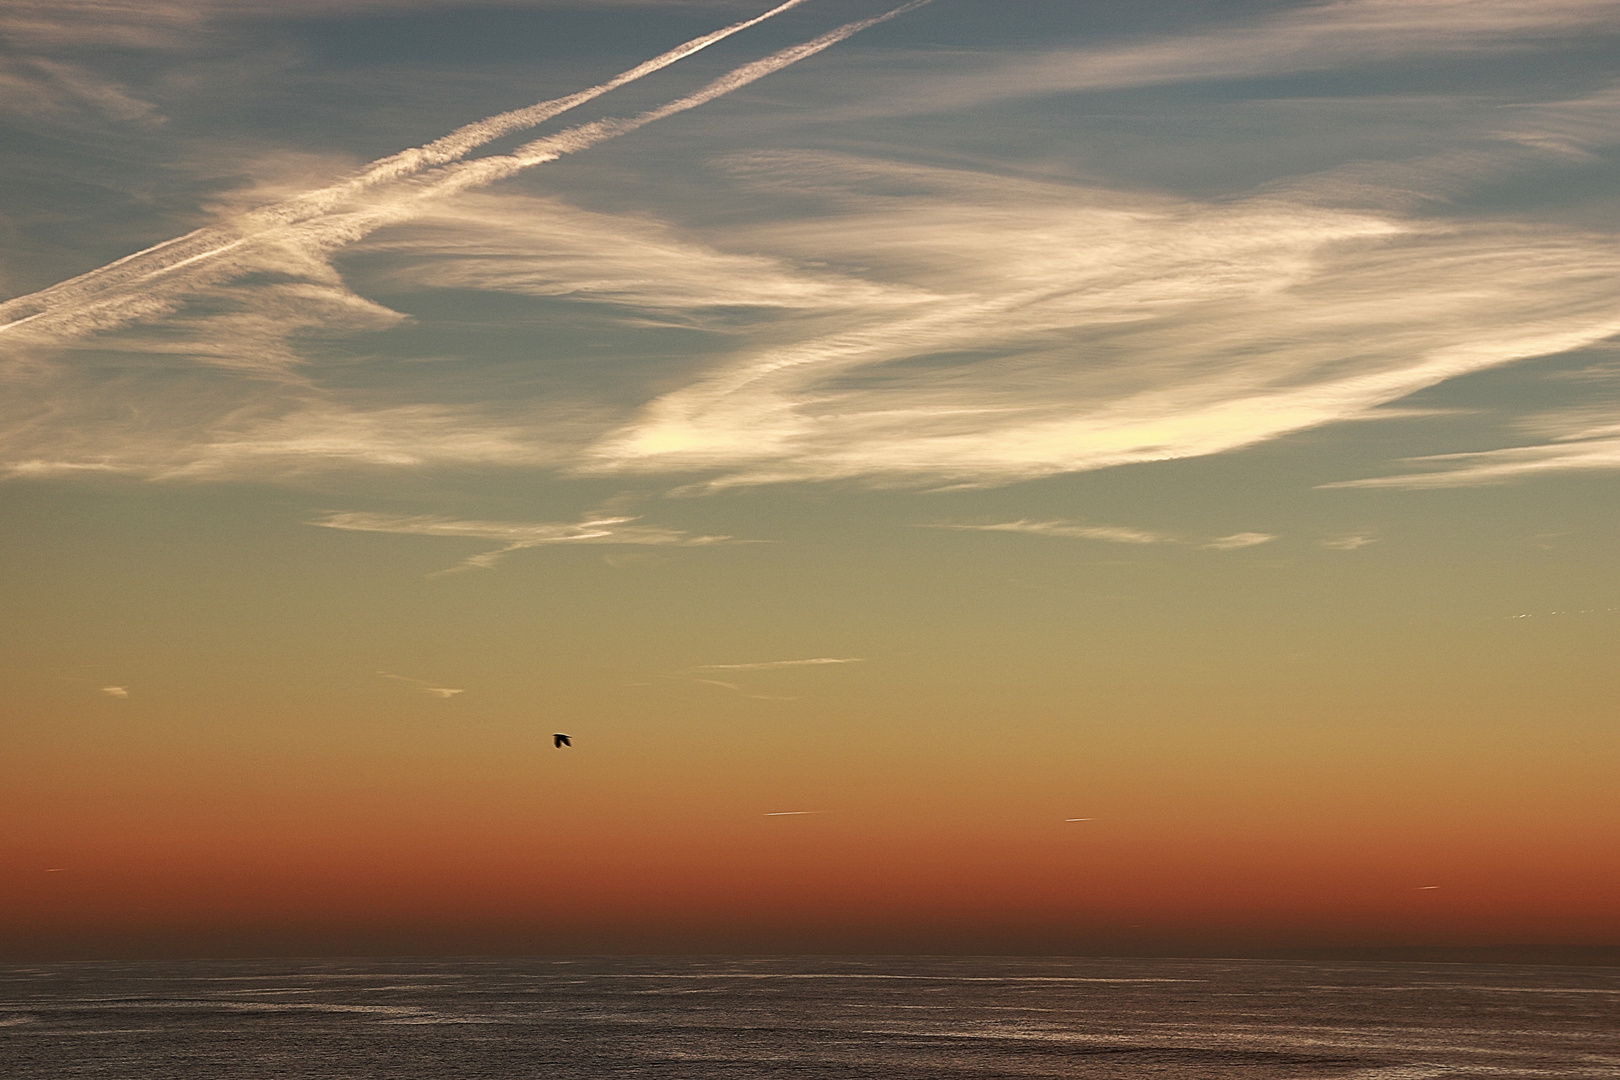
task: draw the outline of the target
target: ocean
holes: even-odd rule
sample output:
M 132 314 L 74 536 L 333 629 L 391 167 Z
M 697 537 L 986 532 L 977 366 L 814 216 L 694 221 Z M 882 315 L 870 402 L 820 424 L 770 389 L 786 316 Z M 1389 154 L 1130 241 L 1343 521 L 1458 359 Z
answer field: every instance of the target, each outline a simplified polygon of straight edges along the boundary
M 960 1078 L 1504 1078 L 1620 1078 L 1620 968 L 1600 968 L 1267 961 L 880 957 L 876 958 L 709 958 L 441 959 L 83 963 L 0 967 L 0 1077 L 23 1078 L 318 1080 L 571 1080 L 575 1078 L 921 1080 Z

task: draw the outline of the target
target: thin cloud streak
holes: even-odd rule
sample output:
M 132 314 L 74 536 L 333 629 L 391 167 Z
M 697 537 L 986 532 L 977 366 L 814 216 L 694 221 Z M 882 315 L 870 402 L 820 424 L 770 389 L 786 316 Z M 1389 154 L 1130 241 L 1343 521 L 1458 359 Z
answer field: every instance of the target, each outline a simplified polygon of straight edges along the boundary
M 1407 459 L 1410 464 L 1440 466 L 1430 471 L 1335 482 L 1318 486 L 1324 489 L 1395 489 L 1416 490 L 1499 485 L 1550 475 L 1620 470 L 1620 438 L 1607 438 L 1498 449 L 1490 451 L 1436 455 Z
M 688 673 L 665 674 L 659 677 L 676 681 L 716 687 L 728 690 L 753 700 L 778 701 L 790 701 L 799 699 L 792 696 L 770 695 L 751 693 L 743 687 L 737 684 L 716 679 L 702 677 Z
M 1146 545 L 1176 542 L 1175 538 L 1167 534 L 1119 526 L 1089 526 L 1061 520 L 1039 521 L 1022 519 L 1015 521 L 983 525 L 961 524 L 937 524 L 924 527 L 968 531 L 1009 532 L 1107 542 Z
M 386 672 L 379 671 L 378 674 L 388 679 L 414 686 L 422 692 L 443 699 L 448 699 L 465 692 L 464 689 L 438 686 L 426 681 L 397 675 Z
M 457 519 L 431 515 L 395 515 L 360 512 L 336 512 L 308 524 L 339 530 L 439 537 L 471 538 L 501 542 L 502 547 L 464 559 L 453 570 L 490 569 L 506 554 L 534 547 L 558 544 L 604 544 L 662 546 L 704 546 L 735 542 L 732 537 L 697 535 L 656 526 L 632 524 L 637 518 L 621 516 L 591 518 L 576 523 L 514 522 Z
M 1118 526 L 1080 524 L 1064 520 L 1036 521 L 1021 519 L 1016 521 L 991 524 L 932 524 L 924 527 L 964 531 L 1005 532 L 1138 545 L 1191 545 L 1214 550 L 1234 550 L 1266 543 L 1278 538 L 1273 534 L 1246 532 L 1205 540 L 1191 540 L 1171 534 Z
M 381 282 L 394 289 L 471 289 L 633 306 L 648 312 L 648 320 L 724 332 L 727 323 L 709 313 L 750 307 L 813 317 L 835 311 L 895 309 L 939 299 L 937 293 L 838 273 L 782 257 L 721 250 L 657 221 L 585 211 L 555 198 L 479 193 L 433 207 L 411 224 L 360 245 L 358 251 L 403 256 L 408 262 L 381 275 Z
M 1548 440 L 1538 445 L 1516 446 L 1492 450 L 1426 456 L 1406 459 L 1408 465 L 1431 467 L 1425 471 L 1324 484 L 1323 488 L 1385 488 L 1415 490 L 1505 484 L 1547 475 L 1620 470 L 1620 407 L 1611 404 L 1579 406 L 1558 411 L 1529 415 L 1515 424 L 1521 430 Z
M 766 670 L 796 667 L 849 664 L 866 662 L 864 658 L 839 658 L 820 657 L 816 658 L 744 663 L 699 665 L 689 670 L 696 671 L 719 671 Z

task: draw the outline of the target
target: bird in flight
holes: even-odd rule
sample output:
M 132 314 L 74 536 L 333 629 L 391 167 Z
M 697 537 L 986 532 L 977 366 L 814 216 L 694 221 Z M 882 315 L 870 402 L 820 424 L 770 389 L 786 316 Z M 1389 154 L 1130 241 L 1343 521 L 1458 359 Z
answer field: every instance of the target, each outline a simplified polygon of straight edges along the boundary
M 560 733 L 554 733 L 554 747 L 559 748 L 566 746 L 571 746 L 571 740 L 569 735 Z

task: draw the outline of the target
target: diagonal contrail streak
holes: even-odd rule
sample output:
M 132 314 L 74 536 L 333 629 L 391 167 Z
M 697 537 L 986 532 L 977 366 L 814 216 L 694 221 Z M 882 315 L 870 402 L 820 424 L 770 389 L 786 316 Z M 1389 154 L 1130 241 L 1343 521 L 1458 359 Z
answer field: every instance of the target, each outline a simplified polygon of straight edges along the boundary
M 331 276 L 323 257 L 379 228 L 415 217 L 424 202 L 498 181 L 532 167 L 576 153 L 713 100 L 818 53 L 866 29 L 926 5 L 932 0 L 912 0 L 883 14 L 845 24 L 818 37 L 737 68 L 699 90 L 636 116 L 593 121 L 525 144 L 511 154 L 452 163 L 399 177 L 390 196 L 356 210 L 315 212 L 244 233 L 235 228 L 203 230 L 48 289 L 0 305 L 1 332 L 27 327 L 30 333 L 58 341 L 116 327 L 176 309 L 189 291 L 229 280 L 273 260 L 278 266 L 296 265 L 305 271 Z M 476 136 L 456 134 L 446 138 L 467 141 Z
M 367 189 L 456 161 L 474 149 L 504 135 L 536 125 L 673 64 L 717 42 L 809 1 L 787 0 L 768 11 L 691 40 L 606 81 L 576 93 L 477 121 L 430 143 L 374 161 L 357 174 L 338 183 L 245 213 L 227 225 L 206 227 L 129 255 L 88 273 L 0 305 L 0 333 L 27 325 L 34 331 L 79 333 L 108 328 L 170 308 L 169 302 L 143 303 L 131 296 L 111 306 L 119 310 L 116 314 L 96 299 L 232 253 L 253 237 L 319 218 Z M 73 317 L 99 309 L 101 317 L 82 323 Z
M 629 133 L 654 122 L 700 106 L 820 52 L 868 28 L 926 5 L 932 0 L 913 0 L 881 15 L 842 25 L 808 42 L 788 47 L 763 59 L 734 69 L 696 92 L 630 118 L 604 118 L 526 143 L 509 155 L 481 159 L 452 166 L 427 174 L 428 182 L 414 198 L 438 197 L 486 184 Z

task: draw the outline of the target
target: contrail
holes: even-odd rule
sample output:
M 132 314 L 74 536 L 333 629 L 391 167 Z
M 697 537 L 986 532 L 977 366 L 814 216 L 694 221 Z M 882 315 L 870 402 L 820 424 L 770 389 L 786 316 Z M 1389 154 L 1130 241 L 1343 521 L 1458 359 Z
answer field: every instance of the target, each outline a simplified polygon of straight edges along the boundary
M 206 227 L 129 255 L 94 271 L 0 305 L 0 333 L 26 325 L 37 331 L 88 332 L 112 327 L 172 308 L 168 301 L 143 303 L 131 296 L 121 304 L 99 305 L 94 299 L 230 253 L 250 238 L 323 216 L 347 200 L 369 188 L 458 160 L 472 150 L 511 132 L 536 125 L 666 67 L 728 37 L 809 1 L 787 0 L 766 12 L 694 39 L 606 81 L 576 93 L 477 121 L 423 146 L 379 159 L 344 181 L 245 213 L 227 225 Z M 97 307 L 113 307 L 84 322 L 74 317 L 88 315 Z
M 413 217 L 412 204 L 482 186 L 635 131 L 654 122 L 700 106 L 820 52 L 860 32 L 928 4 L 933 0 L 912 0 L 881 15 L 844 24 L 808 42 L 788 47 L 760 60 L 734 69 L 696 92 L 629 118 L 607 118 L 580 125 L 524 144 L 510 154 L 449 165 L 430 171 L 413 181 L 405 197 L 392 203 L 322 220 L 332 222 L 333 247 L 356 240 L 380 226 Z
M 666 67 L 711 45 L 809 1 L 788 0 L 763 14 L 699 37 L 608 80 L 575 94 L 487 118 L 465 126 L 433 142 L 372 162 L 361 174 L 344 184 L 300 197 L 297 202 L 317 197 L 328 191 L 338 191 L 391 179 L 458 159 L 470 151 L 506 134 L 536 125 Z

